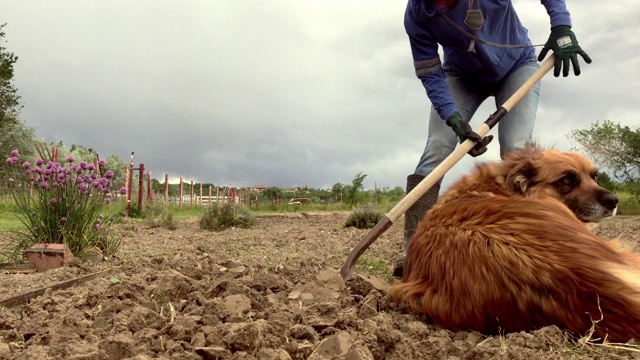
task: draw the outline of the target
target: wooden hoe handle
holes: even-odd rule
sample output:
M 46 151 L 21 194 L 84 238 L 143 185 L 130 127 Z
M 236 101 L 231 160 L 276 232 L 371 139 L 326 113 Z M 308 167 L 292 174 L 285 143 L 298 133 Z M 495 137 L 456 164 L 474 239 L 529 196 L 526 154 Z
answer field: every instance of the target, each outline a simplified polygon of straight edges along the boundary
M 379 221 L 354 248 L 345 262 L 340 271 L 342 276 L 345 281 L 351 280 L 353 276 L 353 268 L 360 255 L 401 216 L 420 198 L 448 171 L 458 162 L 475 146 L 475 142 L 468 139 L 461 144 L 427 176 Z M 554 65 L 554 57 L 552 54 L 539 68 L 497 111 L 490 116 L 476 132 L 478 134 L 483 137 L 497 124 L 502 117 L 508 113 L 522 98 Z

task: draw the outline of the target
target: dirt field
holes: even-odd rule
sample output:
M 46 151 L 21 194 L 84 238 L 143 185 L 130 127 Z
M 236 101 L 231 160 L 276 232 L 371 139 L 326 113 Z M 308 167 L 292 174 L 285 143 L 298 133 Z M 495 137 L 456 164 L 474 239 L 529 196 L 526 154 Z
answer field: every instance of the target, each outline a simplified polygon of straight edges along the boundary
M 95 265 L 78 260 L 68 267 L 35 274 L 0 274 L 0 300 L 55 283 L 102 270 L 115 269 L 112 273 L 71 288 L 47 292 L 23 306 L 0 309 L 0 359 L 353 359 L 585 359 L 600 358 L 640 359 L 635 345 L 629 345 L 630 350 L 595 344 L 584 339 L 572 340 L 558 328 L 550 327 L 531 332 L 486 337 L 474 332 L 451 332 L 435 326 L 389 302 L 381 289 L 389 279 L 390 266 L 402 242 L 402 220 L 395 224 L 362 256 L 356 274 L 378 276 L 369 280 L 359 277 L 346 285 L 337 272 L 353 246 L 363 238 L 367 231 L 343 227 L 346 214 L 294 214 L 287 216 L 260 217 L 252 229 L 231 229 L 217 233 L 199 230 L 197 219 L 180 222 L 177 231 L 145 227 L 144 223 L 131 221 L 117 226 L 126 241 L 118 257 Z M 595 231 L 606 238 L 620 236 L 633 248 L 640 250 L 640 217 L 618 217 L 601 223 Z

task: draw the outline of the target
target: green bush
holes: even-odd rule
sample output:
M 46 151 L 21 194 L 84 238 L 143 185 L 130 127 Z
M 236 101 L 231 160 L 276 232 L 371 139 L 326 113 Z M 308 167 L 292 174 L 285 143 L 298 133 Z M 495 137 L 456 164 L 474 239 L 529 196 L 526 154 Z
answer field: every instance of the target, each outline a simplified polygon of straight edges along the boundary
M 206 210 L 200 220 L 200 229 L 219 231 L 230 227 L 249 228 L 255 224 L 255 217 L 242 205 L 237 205 L 229 203 L 225 203 L 221 205 L 214 204 Z
M 372 228 L 384 217 L 384 213 L 376 209 L 370 205 L 365 205 L 351 213 L 345 222 L 345 227 L 350 227 L 352 226 L 361 229 L 368 229 Z
M 9 189 L 15 203 L 15 213 L 26 229 L 20 231 L 8 253 L 3 251 L 4 257 L 17 261 L 21 257 L 22 251 L 36 243 L 66 243 L 74 256 L 82 256 L 87 249 L 97 247 L 103 252 L 112 255 L 119 248 L 120 240 L 112 236 L 110 230 L 115 216 L 102 214 L 106 209 L 112 198 L 111 184 L 113 172 L 108 170 L 101 177 L 94 166 L 83 161 L 77 164 L 70 155 L 63 164 L 38 158 L 34 166 L 27 161 L 20 163 L 18 150 L 13 150 L 6 160 L 5 175 L 9 182 Z M 102 160 L 99 165 L 104 166 Z
M 177 223 L 173 217 L 173 212 L 170 211 L 160 197 L 154 197 L 153 201 L 148 201 L 143 208 L 141 216 L 147 225 L 152 228 L 163 227 L 170 230 L 175 230 L 177 227 Z

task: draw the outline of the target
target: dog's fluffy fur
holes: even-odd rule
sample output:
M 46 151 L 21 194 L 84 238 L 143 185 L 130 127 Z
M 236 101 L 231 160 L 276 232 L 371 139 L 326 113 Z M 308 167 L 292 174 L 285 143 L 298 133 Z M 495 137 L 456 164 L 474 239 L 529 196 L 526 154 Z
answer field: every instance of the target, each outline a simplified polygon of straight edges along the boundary
M 594 235 L 584 224 L 614 214 L 618 198 L 595 183 L 596 170 L 591 162 L 579 154 L 547 150 L 532 146 L 499 162 L 479 165 L 471 175 L 465 177 L 452 186 L 421 222 L 408 250 L 402 282 L 391 287 L 390 294 L 394 300 L 428 316 L 437 323 L 451 330 L 469 329 L 488 334 L 502 332 L 527 331 L 550 325 L 556 325 L 577 335 L 584 335 L 595 324 L 595 336 L 612 341 L 640 340 L 640 257 Z

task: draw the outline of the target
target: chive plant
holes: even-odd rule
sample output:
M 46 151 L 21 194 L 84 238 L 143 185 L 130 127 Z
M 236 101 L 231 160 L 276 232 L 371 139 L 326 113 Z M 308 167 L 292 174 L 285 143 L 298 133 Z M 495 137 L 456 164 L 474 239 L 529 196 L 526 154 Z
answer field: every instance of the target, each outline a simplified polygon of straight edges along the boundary
M 105 256 L 111 256 L 118 249 L 121 239 L 110 232 L 114 217 L 103 215 L 114 195 L 111 188 L 113 172 L 108 169 L 101 177 L 94 165 L 84 161 L 76 162 L 73 156 L 69 156 L 63 164 L 39 158 L 33 165 L 25 161 L 20 163 L 18 150 L 13 150 L 6 160 L 6 168 L 10 191 L 15 202 L 17 216 L 25 226 L 13 248 L 13 257 L 19 256 L 23 250 L 37 243 L 66 243 L 74 256 L 82 256 L 87 249 L 96 247 L 102 251 Z M 118 193 L 125 194 L 127 189 L 121 188 Z M 99 161 L 99 167 L 104 166 L 104 161 Z

